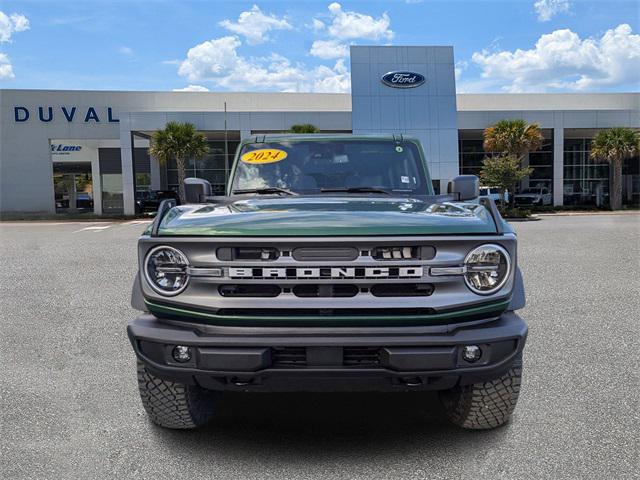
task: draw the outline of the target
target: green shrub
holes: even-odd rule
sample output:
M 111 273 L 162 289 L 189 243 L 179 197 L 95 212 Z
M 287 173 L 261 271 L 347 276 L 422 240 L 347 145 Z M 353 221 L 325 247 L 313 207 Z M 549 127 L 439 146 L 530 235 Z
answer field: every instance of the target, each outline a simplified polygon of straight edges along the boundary
M 315 125 L 311 124 L 296 124 L 291 126 L 290 131 L 291 133 L 302 134 L 315 133 L 319 133 L 319 130 Z
M 507 219 L 510 218 L 527 218 L 531 216 L 531 210 L 519 207 L 509 208 L 510 207 L 498 208 L 503 218 Z

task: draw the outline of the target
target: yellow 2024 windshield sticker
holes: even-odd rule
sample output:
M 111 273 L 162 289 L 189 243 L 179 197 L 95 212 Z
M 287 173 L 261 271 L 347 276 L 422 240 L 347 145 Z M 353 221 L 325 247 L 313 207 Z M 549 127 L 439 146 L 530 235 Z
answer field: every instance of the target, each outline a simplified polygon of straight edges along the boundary
M 241 156 L 241 161 L 245 163 L 254 164 L 263 164 L 279 162 L 287 157 L 287 152 L 279 149 L 258 149 L 246 153 Z

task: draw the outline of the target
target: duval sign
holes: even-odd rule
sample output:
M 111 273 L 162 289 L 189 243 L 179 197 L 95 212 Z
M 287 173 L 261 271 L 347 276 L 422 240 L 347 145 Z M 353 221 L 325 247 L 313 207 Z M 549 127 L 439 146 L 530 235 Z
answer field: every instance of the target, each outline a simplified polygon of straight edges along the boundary
M 421 74 L 415 72 L 405 71 L 393 71 L 387 73 L 381 77 L 382 83 L 390 87 L 397 88 L 415 88 L 425 83 L 425 77 Z
M 80 108 L 76 106 L 61 106 L 57 107 L 49 106 L 42 106 L 30 108 L 23 106 L 14 106 L 14 120 L 18 123 L 26 122 L 31 118 L 37 119 L 41 122 L 47 123 L 51 122 L 56 118 L 60 118 L 70 123 L 76 121 L 86 123 L 118 123 L 119 119 L 114 116 L 112 107 L 98 108 L 92 106 Z

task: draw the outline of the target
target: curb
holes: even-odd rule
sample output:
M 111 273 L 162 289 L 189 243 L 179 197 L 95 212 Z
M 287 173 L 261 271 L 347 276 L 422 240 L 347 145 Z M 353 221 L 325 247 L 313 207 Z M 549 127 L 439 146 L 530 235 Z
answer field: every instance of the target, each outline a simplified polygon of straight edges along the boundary
M 533 214 L 532 216 L 528 217 L 522 217 L 504 218 L 504 219 L 507 223 L 514 222 L 524 222 L 539 221 L 542 219 Z
M 566 216 L 583 216 L 596 215 L 594 216 L 603 215 L 613 215 L 617 216 L 634 215 L 640 215 L 640 210 L 633 211 L 620 211 L 590 212 L 564 212 L 542 213 L 538 213 L 534 215 L 541 217 Z

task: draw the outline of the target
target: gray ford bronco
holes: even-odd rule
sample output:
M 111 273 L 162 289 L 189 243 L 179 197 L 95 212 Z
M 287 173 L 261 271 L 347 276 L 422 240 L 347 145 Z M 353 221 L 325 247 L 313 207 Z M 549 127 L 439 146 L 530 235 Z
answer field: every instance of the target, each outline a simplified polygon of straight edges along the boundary
M 194 428 L 207 422 L 215 412 L 218 398 L 226 392 L 321 391 L 388 391 L 437 390 L 447 415 L 454 424 L 471 429 L 489 429 L 505 424 L 514 410 L 519 392 L 527 324 L 515 313 L 525 305 L 522 276 L 517 265 L 516 233 L 500 216 L 492 199 L 478 196 L 478 178 L 464 175 L 451 180 L 447 194 L 435 196 L 421 144 L 415 139 L 399 136 L 257 135 L 243 141 L 236 154 L 226 196 L 213 196 L 207 180 L 185 179 L 186 205 L 164 200 L 152 224 L 138 240 L 139 270 L 133 287 L 132 306 L 143 313 L 128 324 L 128 334 L 137 358 L 137 372 L 142 403 L 153 423 L 170 428 Z

